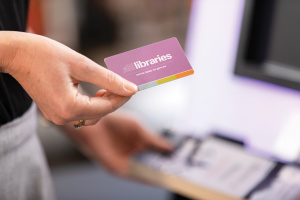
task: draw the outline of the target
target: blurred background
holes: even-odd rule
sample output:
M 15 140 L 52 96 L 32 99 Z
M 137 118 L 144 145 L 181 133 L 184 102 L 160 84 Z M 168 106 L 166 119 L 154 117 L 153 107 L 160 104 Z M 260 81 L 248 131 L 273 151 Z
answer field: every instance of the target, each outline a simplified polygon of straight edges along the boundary
M 267 157 L 275 158 L 282 161 L 299 163 L 300 159 L 300 67 L 299 52 L 300 40 L 299 11 L 300 3 L 293 0 L 262 1 L 258 0 L 154 0 L 150 1 L 142 0 L 31 0 L 31 10 L 29 20 L 30 27 L 36 32 L 56 40 L 87 56 L 104 67 L 103 58 L 172 37 L 177 37 L 195 71 L 195 75 L 137 93 L 124 107 L 137 115 L 150 127 L 159 133 L 165 129 L 184 134 L 191 134 L 201 137 L 214 133 L 243 141 L 248 150 Z M 38 130 L 51 168 L 58 200 L 75 199 L 172 199 L 172 195 L 167 191 L 160 188 L 140 184 L 118 178 L 109 174 L 99 166 L 87 160 L 57 128 L 40 116 Z M 91 96 L 99 89 L 94 86 L 83 82 L 82 86 Z

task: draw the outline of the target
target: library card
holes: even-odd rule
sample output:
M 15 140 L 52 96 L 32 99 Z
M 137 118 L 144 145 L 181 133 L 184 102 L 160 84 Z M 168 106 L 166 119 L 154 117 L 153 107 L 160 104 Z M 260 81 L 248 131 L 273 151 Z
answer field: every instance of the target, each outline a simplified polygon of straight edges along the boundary
M 190 75 L 194 73 L 194 71 L 185 55 L 183 50 L 178 41 L 174 36 L 173 38 L 168 39 L 148 45 L 135 49 L 106 58 L 104 60 L 109 70 L 110 70 L 118 74 L 122 77 L 134 83 L 138 86 L 139 90 L 142 90 L 158 85 L 174 80 Z

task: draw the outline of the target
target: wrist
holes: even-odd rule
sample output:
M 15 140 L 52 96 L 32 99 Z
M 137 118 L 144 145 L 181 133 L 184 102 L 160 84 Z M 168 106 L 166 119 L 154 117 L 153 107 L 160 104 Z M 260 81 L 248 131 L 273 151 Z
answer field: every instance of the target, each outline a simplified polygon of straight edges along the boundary
M 10 74 L 15 71 L 16 66 L 14 66 L 14 62 L 18 54 L 21 44 L 20 44 L 22 36 L 26 34 L 21 32 L 7 31 L 0 31 L 0 72 L 6 73 L 10 73 Z

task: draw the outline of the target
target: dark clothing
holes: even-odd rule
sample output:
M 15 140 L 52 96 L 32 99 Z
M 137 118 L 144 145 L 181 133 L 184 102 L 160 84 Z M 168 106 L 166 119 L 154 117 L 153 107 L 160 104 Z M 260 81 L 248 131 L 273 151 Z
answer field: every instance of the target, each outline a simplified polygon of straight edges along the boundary
M 28 6 L 28 0 L 0 0 L 0 26 L 1 30 L 23 31 L 27 30 L 26 29 L 27 22 Z
M 29 96 L 16 80 L 8 74 L 0 73 L 0 126 L 8 122 L 9 122 L 25 113 L 29 108 L 32 102 L 31 98 Z M 29 0 L 0 0 L 0 30 L 21 31 L 25 32 L 27 24 L 27 19 Z
M 37 125 L 37 116 L 36 107 L 28 95 L 14 78 L 7 74 L 0 73 L 0 200 L 15 200 L 19 199 L 26 200 L 54 200 L 55 198 L 50 174 L 42 148 L 35 130 Z M 27 18 L 28 6 L 28 0 L 0 0 L 0 30 L 25 31 Z

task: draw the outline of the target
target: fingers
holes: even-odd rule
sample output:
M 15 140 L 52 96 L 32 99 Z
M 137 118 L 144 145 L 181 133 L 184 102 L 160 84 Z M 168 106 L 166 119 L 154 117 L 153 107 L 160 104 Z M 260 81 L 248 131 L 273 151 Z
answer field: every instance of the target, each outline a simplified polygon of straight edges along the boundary
M 114 111 L 126 103 L 130 98 L 130 97 L 119 96 L 117 95 L 112 95 L 108 97 L 95 97 L 89 98 L 91 97 L 81 95 L 79 94 L 76 101 L 75 106 L 76 111 L 75 116 L 77 116 L 77 120 L 80 119 L 91 119 L 100 118 Z
M 96 118 L 98 119 L 89 120 L 85 120 L 84 126 L 92 126 L 98 123 L 101 119 L 102 118 Z
M 166 152 L 171 152 L 173 149 L 174 148 L 172 144 L 168 141 L 159 135 L 155 135 L 151 134 L 153 135 L 149 135 L 149 142 L 150 146 L 151 146 L 156 149 Z
M 95 118 L 97 119 L 87 120 L 85 121 L 84 125 L 87 126 L 96 125 L 94 124 L 98 123 L 99 120 L 101 120 L 101 118 Z M 106 95 L 107 96 L 106 94 L 109 93 L 105 90 L 99 90 L 95 95 L 94 97 L 102 97 Z
M 101 90 L 97 91 L 97 92 L 94 97 L 102 97 L 108 92 L 105 90 Z
M 173 145 L 168 141 L 159 135 L 156 134 L 151 132 L 147 129 L 139 125 L 139 131 L 142 137 L 147 144 L 151 147 L 161 151 L 168 152 L 172 151 L 173 149 Z
M 94 158 L 107 168 L 107 169 L 113 173 L 123 176 L 127 174 L 128 170 L 129 161 L 128 157 L 124 156 L 117 151 L 115 149 L 119 147 L 114 147 L 113 143 L 110 137 L 111 133 L 110 131 L 105 128 L 107 127 L 99 126 L 100 129 L 101 127 L 101 137 L 97 137 L 98 133 L 94 132 L 88 133 L 92 136 L 88 139 L 89 141 L 89 147 L 91 148 L 94 155 Z
M 100 159 L 101 161 L 101 163 L 105 165 L 105 166 L 109 171 L 113 173 L 121 176 L 125 176 L 128 173 L 129 159 L 122 157 L 114 152 L 112 151 L 108 151 L 104 153 L 97 152 L 101 154 L 100 155 L 96 155 L 99 161 Z M 110 148 L 111 150 L 111 147 Z
M 93 98 L 93 99 L 98 98 L 97 100 L 102 100 L 101 106 L 100 104 L 99 107 L 102 106 L 102 110 L 96 111 L 96 108 L 93 109 L 92 107 L 89 109 L 93 110 L 89 112 L 86 110 L 86 111 L 89 115 L 93 117 L 93 119 L 87 120 L 86 120 L 84 125 L 87 126 L 94 125 L 104 116 L 112 112 L 121 106 L 128 101 L 130 97 L 123 97 L 112 94 L 112 93 L 105 90 L 99 90 L 95 95 Z M 107 101 L 112 104 L 108 107 L 102 103 Z M 87 117 L 83 116 L 79 119 L 88 119 L 91 117 Z M 95 112 L 93 115 L 92 111 Z
M 121 113 L 117 113 L 119 114 L 111 114 L 105 118 L 110 120 L 108 120 L 107 124 L 109 124 L 115 129 L 119 128 L 121 130 L 114 130 L 122 132 L 126 131 L 131 133 L 127 135 L 127 137 L 132 136 L 131 140 L 135 140 L 139 143 L 135 146 L 134 152 L 138 152 L 144 150 L 148 147 L 151 147 L 161 151 L 169 152 L 173 150 L 173 145 L 161 136 L 154 133 L 148 128 L 140 123 L 138 121 L 134 116 L 130 116 L 129 114 L 125 115 Z
M 91 83 L 99 86 L 115 94 L 122 96 L 130 96 L 136 93 L 138 89 L 136 85 L 135 84 L 128 81 L 123 78 L 115 73 L 103 67 L 102 67 L 89 59 L 84 57 L 81 63 L 77 63 L 73 70 L 72 75 L 77 79 L 80 81 L 90 82 Z

